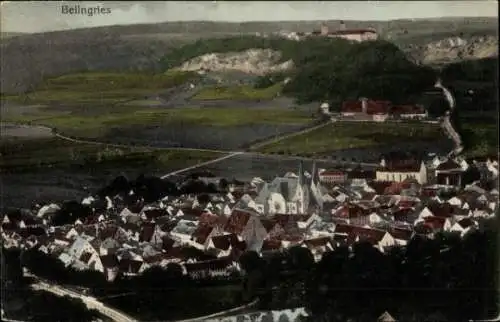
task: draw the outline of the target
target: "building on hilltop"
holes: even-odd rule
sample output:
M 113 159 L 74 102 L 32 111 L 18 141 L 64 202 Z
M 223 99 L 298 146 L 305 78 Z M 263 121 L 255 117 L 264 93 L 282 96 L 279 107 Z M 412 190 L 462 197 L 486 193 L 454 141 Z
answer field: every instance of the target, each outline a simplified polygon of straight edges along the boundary
M 347 29 L 345 24 L 342 20 L 337 30 L 330 31 L 328 26 L 324 22 L 321 26 L 320 31 L 313 31 L 311 35 L 314 35 L 331 38 L 341 38 L 352 41 L 360 42 L 374 40 L 378 40 L 378 34 L 376 30 L 372 28 L 356 29 Z

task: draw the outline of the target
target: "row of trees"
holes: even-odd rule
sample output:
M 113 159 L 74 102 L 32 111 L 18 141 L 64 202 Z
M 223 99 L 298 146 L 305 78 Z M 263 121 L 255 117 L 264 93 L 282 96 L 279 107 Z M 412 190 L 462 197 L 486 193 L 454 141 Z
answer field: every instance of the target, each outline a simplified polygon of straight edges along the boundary
M 288 253 L 272 257 L 266 261 L 253 254 L 246 254 L 241 258 L 242 264 L 248 271 L 247 290 L 261 297 L 265 309 L 277 309 L 305 305 L 310 312 L 312 321 L 371 321 L 387 310 L 400 321 L 465 321 L 495 316 L 497 307 L 497 289 L 495 269 L 496 265 L 497 241 L 496 230 L 472 232 L 462 240 L 457 234 L 441 234 L 434 240 L 416 236 L 405 248 L 396 247 L 384 254 L 366 242 L 357 243 L 351 252 L 347 247 L 341 247 L 324 255 L 320 262 L 314 263 L 310 252 L 303 248 L 291 248 Z

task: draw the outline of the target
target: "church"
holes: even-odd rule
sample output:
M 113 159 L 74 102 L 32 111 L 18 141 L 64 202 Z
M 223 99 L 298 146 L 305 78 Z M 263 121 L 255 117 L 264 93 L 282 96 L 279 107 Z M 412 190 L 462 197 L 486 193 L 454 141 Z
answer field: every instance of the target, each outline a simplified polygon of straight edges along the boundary
M 277 177 L 269 183 L 265 182 L 261 183 L 257 190 L 258 194 L 254 200 L 256 210 L 261 214 L 271 215 L 276 214 L 305 214 L 311 212 L 321 212 L 323 205 L 323 195 L 324 188 L 321 186 L 315 161 L 313 163 L 311 175 L 305 174 L 302 160 L 299 165 L 298 174 L 288 173 L 282 177 Z

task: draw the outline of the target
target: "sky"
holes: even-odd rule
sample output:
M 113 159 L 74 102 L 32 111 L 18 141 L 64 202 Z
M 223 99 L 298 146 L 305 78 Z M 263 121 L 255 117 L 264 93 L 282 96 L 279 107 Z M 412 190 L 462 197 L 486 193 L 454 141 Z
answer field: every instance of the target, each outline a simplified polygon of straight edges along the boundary
M 121 24 L 154 23 L 170 21 L 186 21 L 201 20 L 238 22 L 245 21 L 320 20 L 384 20 L 447 17 L 498 17 L 497 0 L 486 1 L 298 1 L 230 1 L 203 1 L 125 2 L 112 1 L 100 2 L 84 1 L 80 2 L 60 1 L 1 1 L 1 32 L 39 32 Z M 111 13 L 107 14 L 90 16 L 83 14 L 62 14 L 63 5 L 86 7 L 100 7 L 109 8 Z

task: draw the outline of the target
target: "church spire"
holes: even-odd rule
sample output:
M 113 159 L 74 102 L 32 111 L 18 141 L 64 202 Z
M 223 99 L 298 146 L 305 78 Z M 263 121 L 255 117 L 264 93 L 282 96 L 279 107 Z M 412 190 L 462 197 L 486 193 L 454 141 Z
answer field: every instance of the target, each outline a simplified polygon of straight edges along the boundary
M 305 185 L 304 174 L 303 162 L 302 159 L 299 163 L 298 177 L 298 182 L 299 186 L 302 186 L 304 183 Z
M 314 159 L 313 162 L 311 176 L 311 182 L 314 184 L 318 184 L 319 180 L 317 171 L 316 162 Z

